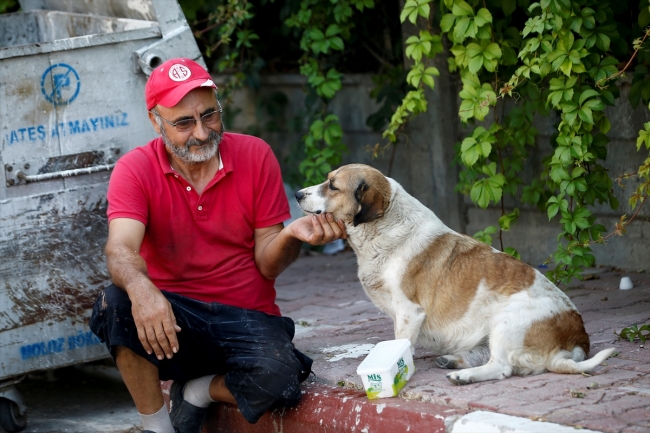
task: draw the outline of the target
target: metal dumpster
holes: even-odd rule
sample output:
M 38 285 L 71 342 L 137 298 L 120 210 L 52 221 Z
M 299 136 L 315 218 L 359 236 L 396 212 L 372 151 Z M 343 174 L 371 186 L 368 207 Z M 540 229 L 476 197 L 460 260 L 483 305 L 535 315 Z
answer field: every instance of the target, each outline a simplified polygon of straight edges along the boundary
M 147 76 L 153 68 L 169 58 L 183 56 L 203 62 L 192 33 L 176 0 L 20 0 L 22 12 L 0 15 L 0 171 L 5 178 L 0 180 L 0 425 L 8 432 L 23 430 L 26 424 L 26 408 L 15 386 L 27 372 L 61 367 L 106 357 L 109 353 L 89 329 L 87 324 L 94 299 L 108 280 L 103 252 L 107 234 L 105 193 L 111 169 L 119 157 L 134 147 L 144 144 L 155 135 L 147 117 L 143 94 Z

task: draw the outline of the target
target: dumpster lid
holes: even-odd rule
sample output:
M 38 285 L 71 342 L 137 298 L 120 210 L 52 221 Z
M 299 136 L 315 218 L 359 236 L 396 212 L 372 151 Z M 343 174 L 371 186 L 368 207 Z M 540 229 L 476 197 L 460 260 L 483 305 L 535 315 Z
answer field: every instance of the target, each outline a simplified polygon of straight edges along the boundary
M 156 14 L 151 0 L 104 0 L 100 1 L 90 0 L 18 0 L 23 11 L 46 10 L 58 11 L 94 15 L 143 20 L 152 21 L 156 21 Z

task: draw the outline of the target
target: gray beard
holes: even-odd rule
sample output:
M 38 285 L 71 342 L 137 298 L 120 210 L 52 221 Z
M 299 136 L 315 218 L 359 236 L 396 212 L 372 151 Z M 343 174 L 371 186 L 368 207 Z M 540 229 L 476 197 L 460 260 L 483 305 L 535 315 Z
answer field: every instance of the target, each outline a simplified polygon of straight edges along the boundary
M 221 127 L 221 132 L 210 130 L 208 137 L 205 141 L 194 139 L 190 139 L 183 145 L 179 145 L 171 141 L 163 128 L 161 133 L 163 141 L 167 150 L 184 163 L 189 165 L 193 165 L 203 163 L 213 158 L 218 152 L 220 143 L 221 143 L 224 131 L 223 121 Z M 191 152 L 191 146 L 201 146 L 198 152 Z

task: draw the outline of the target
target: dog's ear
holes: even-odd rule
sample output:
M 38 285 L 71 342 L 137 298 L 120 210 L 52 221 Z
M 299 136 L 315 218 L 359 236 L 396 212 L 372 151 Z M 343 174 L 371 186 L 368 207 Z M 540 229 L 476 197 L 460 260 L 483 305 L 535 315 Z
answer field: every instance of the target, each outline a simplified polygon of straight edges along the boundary
M 359 209 L 353 220 L 353 224 L 355 227 L 360 224 L 368 222 L 383 216 L 384 212 L 384 198 L 377 190 L 369 186 L 365 181 L 361 181 L 355 192 L 355 197 L 359 205 Z

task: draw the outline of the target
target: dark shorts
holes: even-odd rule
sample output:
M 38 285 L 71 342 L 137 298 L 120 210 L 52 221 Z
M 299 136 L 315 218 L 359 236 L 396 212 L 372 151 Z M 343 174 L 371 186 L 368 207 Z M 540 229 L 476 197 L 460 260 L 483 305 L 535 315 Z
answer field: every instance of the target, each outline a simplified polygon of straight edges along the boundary
M 295 348 L 292 341 L 296 329 L 292 319 L 216 303 L 205 303 L 167 292 L 162 292 L 171 304 L 178 324 L 183 330 L 177 334 L 180 350 L 170 359 L 158 360 L 154 354 L 148 355 L 139 341 L 131 310 L 131 303 L 126 292 L 111 284 L 97 298 L 90 321 L 90 328 L 107 346 L 114 358 L 116 346 L 125 346 L 158 367 L 160 380 L 174 380 L 183 381 L 211 374 L 225 375 L 225 384 L 237 401 L 239 409 L 248 422 L 255 423 L 266 411 L 275 407 L 294 407 L 300 400 L 301 392 L 298 384 L 307 378 L 311 370 L 312 360 Z

